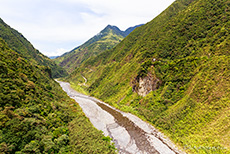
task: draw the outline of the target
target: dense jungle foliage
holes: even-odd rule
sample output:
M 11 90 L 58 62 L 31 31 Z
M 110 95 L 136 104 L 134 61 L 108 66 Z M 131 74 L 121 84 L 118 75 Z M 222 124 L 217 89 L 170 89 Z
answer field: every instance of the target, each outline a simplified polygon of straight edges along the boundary
M 108 25 L 100 32 L 82 45 L 78 47 L 67 53 L 66 53 L 59 57 L 53 60 L 58 64 L 58 65 L 64 68 L 70 73 L 77 67 L 82 63 L 91 57 L 94 57 L 102 52 L 106 50 L 111 49 L 115 46 L 120 42 L 136 28 L 142 25 L 136 25 L 138 26 L 131 27 L 124 31 L 121 31 L 118 27 L 114 26 Z
M 58 153 L 62 154 L 67 153 L 115 153 L 115 148 L 110 142 L 110 138 L 103 136 L 102 132 L 96 129 L 85 116 L 79 105 L 74 100 L 70 99 L 57 83 L 51 77 L 51 71 L 49 67 L 45 66 L 37 65 L 26 59 L 20 54 L 10 49 L 6 42 L 0 38 L 0 153 L 15 153 L 19 154 L 34 153 Z
M 54 62 L 34 48 L 30 42 L 21 34 L 20 33 L 9 26 L 0 18 L 0 38 L 3 38 L 5 42 L 6 41 L 10 48 L 19 53 L 23 56 L 22 57 L 36 64 L 47 66 L 48 66 L 51 68 L 52 72 L 52 77 L 56 78 L 61 77 L 63 77 L 67 75 L 67 73 L 63 68 L 59 66 Z
M 82 75 L 88 79 L 87 86 L 80 86 L 83 90 L 87 91 L 94 96 L 125 111 L 134 113 L 146 120 L 150 122 L 163 132 L 186 151 L 190 153 L 230 153 L 230 88 L 230 34 L 230 0 L 177 0 L 169 7 L 157 17 L 145 25 L 135 30 L 113 49 L 104 52 L 87 60 L 69 76 L 65 79 L 72 82 L 76 87 L 79 82 L 84 82 Z M 158 78 L 161 82 L 159 89 L 151 92 L 145 97 L 138 96 L 133 90 L 133 81 L 145 77 L 147 73 L 151 73 Z

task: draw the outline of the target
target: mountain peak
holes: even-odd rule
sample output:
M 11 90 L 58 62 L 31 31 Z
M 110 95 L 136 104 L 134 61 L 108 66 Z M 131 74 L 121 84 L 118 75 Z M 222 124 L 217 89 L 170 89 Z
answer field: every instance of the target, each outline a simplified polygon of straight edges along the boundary
M 110 24 L 108 25 L 103 29 L 119 29 L 120 30 L 117 26 L 111 25 Z
M 65 68 L 70 72 L 71 72 L 82 63 L 90 57 L 91 57 L 95 56 L 104 51 L 112 48 L 115 46 L 124 39 L 124 37 L 128 34 L 133 30 L 135 30 L 132 28 L 128 30 L 130 31 L 122 31 L 116 26 L 111 25 L 109 24 L 101 31 L 82 45 L 75 48 L 71 51 L 67 53 L 66 53 L 59 57 L 55 59 L 59 66 L 61 66 Z
M 110 30 L 114 31 L 112 32 L 118 35 L 124 36 L 123 35 L 123 31 L 122 31 L 116 26 L 108 25 L 99 33 L 101 34 L 102 32 L 102 34 L 110 32 Z
M 103 34 L 109 32 L 111 30 L 112 30 L 114 34 L 123 36 L 124 37 L 125 37 L 131 33 L 134 29 L 143 25 L 143 24 L 138 25 L 136 26 L 130 27 L 124 31 L 120 30 L 117 26 L 115 26 L 108 24 L 110 25 L 108 25 L 98 34 Z

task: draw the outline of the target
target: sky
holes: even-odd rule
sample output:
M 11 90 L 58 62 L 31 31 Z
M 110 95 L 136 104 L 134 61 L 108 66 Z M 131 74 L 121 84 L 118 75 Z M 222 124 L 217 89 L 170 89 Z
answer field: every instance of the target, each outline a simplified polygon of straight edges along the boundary
M 123 30 L 133 26 L 149 22 L 175 1 L 173 0 L 0 0 L 0 18 L 9 25 L 24 35 L 33 45 L 37 49 L 46 56 L 58 56 L 63 54 L 82 44 L 105 28 L 108 24 L 116 26 Z

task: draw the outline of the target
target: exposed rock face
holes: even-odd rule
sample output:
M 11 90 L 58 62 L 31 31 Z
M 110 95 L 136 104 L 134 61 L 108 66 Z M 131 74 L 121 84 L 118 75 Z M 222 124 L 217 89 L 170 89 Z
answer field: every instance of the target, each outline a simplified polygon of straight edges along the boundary
M 133 83 L 133 91 L 137 92 L 139 95 L 144 97 L 145 96 L 152 91 L 153 91 L 159 88 L 159 87 L 161 83 L 161 82 L 156 76 L 151 73 L 148 73 L 147 76 L 146 76 L 142 78 L 140 77 L 139 79 L 135 79 L 135 81 Z

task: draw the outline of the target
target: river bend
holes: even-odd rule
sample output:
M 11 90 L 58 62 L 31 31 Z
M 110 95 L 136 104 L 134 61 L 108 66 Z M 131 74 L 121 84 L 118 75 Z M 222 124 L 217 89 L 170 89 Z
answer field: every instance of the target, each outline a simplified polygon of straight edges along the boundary
M 89 96 L 84 95 L 77 92 L 71 88 L 69 83 L 65 82 L 57 81 L 61 86 L 65 92 L 79 104 L 85 114 L 90 120 L 93 125 L 99 130 L 103 131 L 105 136 L 110 136 L 115 144 L 115 146 L 119 151 L 119 153 L 124 154 L 178 154 L 183 152 L 178 150 L 172 143 L 169 139 L 168 139 L 161 133 L 149 124 L 143 121 L 137 117 L 129 113 L 125 113 L 118 110 L 101 101 Z

